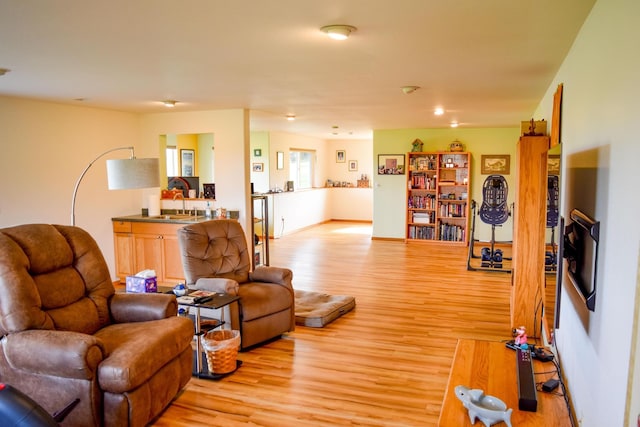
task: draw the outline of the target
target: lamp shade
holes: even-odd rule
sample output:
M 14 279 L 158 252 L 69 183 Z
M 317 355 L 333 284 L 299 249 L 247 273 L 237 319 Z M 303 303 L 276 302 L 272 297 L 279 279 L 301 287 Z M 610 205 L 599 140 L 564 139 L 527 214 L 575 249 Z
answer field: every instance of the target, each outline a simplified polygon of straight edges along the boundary
M 156 158 L 145 158 L 141 159 L 135 158 L 130 159 L 117 159 L 107 160 L 106 164 L 107 168 L 108 184 L 109 190 L 114 190 L 144 188 L 156 187 L 160 187 L 159 172 L 159 160 Z

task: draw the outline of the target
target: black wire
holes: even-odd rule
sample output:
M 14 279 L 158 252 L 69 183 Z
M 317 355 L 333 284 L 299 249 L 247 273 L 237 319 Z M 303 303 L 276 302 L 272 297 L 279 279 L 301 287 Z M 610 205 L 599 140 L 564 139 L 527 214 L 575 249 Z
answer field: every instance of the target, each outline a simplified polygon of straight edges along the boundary
M 561 369 L 559 363 L 554 359 L 552 361 L 556 368 L 561 389 L 569 415 L 571 426 L 575 427 L 574 418 L 571 411 L 571 406 L 569 401 L 569 397 L 561 374 Z
M 571 424 L 572 427 L 575 427 L 574 419 L 572 415 L 569 399 L 566 388 L 564 382 L 562 378 L 560 365 L 558 363 L 555 359 L 550 360 L 555 365 L 555 370 L 553 371 L 534 372 L 534 375 L 550 374 L 554 374 L 559 382 L 561 392 L 547 392 L 541 389 L 544 382 L 539 382 L 535 383 L 536 389 L 538 392 L 542 392 L 564 398 L 565 403 L 568 413 Z
M 540 289 L 541 288 L 537 287 L 536 292 L 534 296 L 534 300 L 537 300 L 535 309 L 534 310 L 534 337 L 537 339 L 538 313 L 538 309 L 539 310 L 542 304 L 542 297 L 540 294 Z

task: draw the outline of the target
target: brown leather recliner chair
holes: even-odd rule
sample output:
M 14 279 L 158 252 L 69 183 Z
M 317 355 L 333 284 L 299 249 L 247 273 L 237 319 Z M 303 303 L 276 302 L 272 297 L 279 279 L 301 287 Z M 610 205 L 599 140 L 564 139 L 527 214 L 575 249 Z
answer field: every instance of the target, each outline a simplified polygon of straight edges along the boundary
M 185 278 L 189 287 L 216 290 L 238 295 L 240 299 L 238 305 L 231 305 L 231 314 L 232 328 L 240 330 L 241 336 L 241 348 L 245 349 L 279 336 L 295 329 L 295 297 L 292 285 L 292 271 L 284 268 L 261 266 L 250 272 L 250 256 L 243 230 L 236 220 L 212 220 L 188 225 L 178 230 L 178 236 Z M 223 287 L 218 289 L 207 287 L 205 278 L 217 278 L 230 279 L 221 282 Z
M 104 258 L 94 239 L 80 228 L 60 225 L 30 224 L 0 229 L 0 381 L 12 385 L 33 399 L 51 414 L 64 408 L 75 399 L 80 400 L 62 422 L 62 426 L 144 426 L 161 412 L 187 383 L 192 375 L 192 353 L 193 325 L 190 320 L 177 316 L 177 302 L 173 295 L 116 293 Z

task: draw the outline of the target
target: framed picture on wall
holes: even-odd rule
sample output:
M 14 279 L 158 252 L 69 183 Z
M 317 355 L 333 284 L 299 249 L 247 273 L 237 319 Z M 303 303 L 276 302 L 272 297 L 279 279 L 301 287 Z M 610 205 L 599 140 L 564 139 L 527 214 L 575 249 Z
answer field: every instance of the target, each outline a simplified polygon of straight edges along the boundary
M 348 171 L 357 171 L 358 169 L 358 161 L 356 160 L 349 160 L 348 163 Z
M 254 157 L 261 157 L 262 155 L 262 151 L 259 147 L 258 149 L 254 149 Z
M 402 154 L 382 154 L 378 156 L 378 175 L 403 175 L 405 168 L 405 156 Z
M 253 163 L 252 168 L 253 172 L 263 172 L 264 164 L 262 163 Z
M 344 150 L 336 150 L 336 162 L 338 163 L 342 163 L 346 162 L 346 151 Z
M 181 176 L 188 177 L 194 176 L 194 163 L 195 151 L 191 149 L 180 149 L 181 157 Z
M 508 175 L 510 172 L 510 155 L 481 155 L 481 173 L 486 175 L 495 174 Z

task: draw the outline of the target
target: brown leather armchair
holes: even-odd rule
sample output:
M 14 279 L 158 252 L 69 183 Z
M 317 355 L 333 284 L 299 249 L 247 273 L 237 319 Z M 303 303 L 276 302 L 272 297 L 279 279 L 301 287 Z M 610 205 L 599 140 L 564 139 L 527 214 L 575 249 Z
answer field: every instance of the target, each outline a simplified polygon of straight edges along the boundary
M 51 414 L 62 409 L 77 398 L 79 402 L 62 422 L 62 426 L 144 426 L 162 411 L 191 378 L 193 360 L 192 352 L 193 324 L 188 319 L 176 316 L 178 306 L 174 296 L 162 294 L 136 294 L 116 293 L 104 258 L 94 239 L 80 228 L 60 225 L 31 224 L 0 229 L 0 373 L 0 381 L 10 384 L 33 399 Z
M 244 232 L 239 223 L 234 220 L 213 220 L 188 225 L 178 230 L 178 235 L 183 267 L 188 286 L 204 289 L 220 290 L 240 296 L 238 305 L 231 305 L 231 314 L 232 328 L 241 331 L 241 348 L 245 349 L 279 336 L 295 329 L 295 297 L 292 285 L 292 271 L 284 268 L 261 266 L 250 272 L 250 256 Z M 229 279 L 220 281 L 224 288 L 218 289 L 208 287 L 205 278 L 216 278 Z

